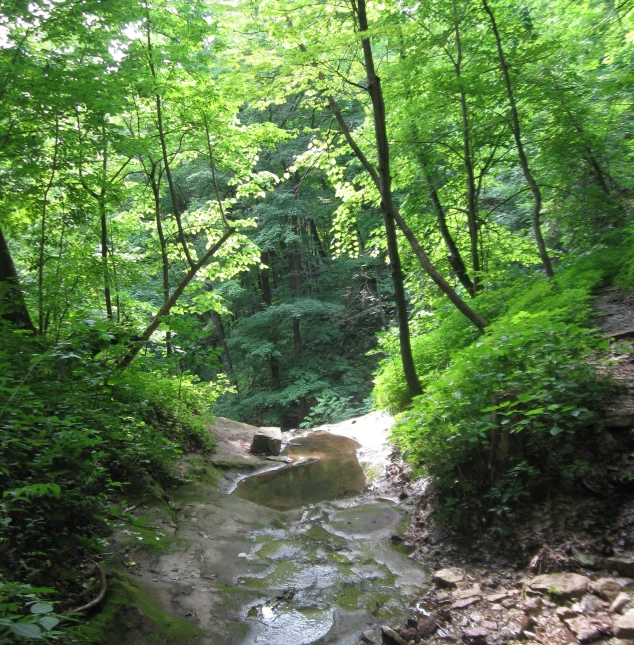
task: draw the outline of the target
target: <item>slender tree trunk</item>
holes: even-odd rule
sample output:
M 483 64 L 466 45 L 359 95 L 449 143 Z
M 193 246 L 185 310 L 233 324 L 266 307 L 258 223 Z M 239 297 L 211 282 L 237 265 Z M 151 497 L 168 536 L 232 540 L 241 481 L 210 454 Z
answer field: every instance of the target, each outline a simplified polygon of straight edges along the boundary
M 325 249 L 321 240 L 318 233 L 315 221 L 312 217 L 308 217 L 308 223 L 310 230 L 311 237 L 313 241 L 318 253 L 320 257 L 325 258 L 327 255 Z
M 381 196 L 381 210 L 383 216 L 398 324 L 401 359 L 410 397 L 421 395 L 422 389 L 416 371 L 412 352 L 404 281 L 398 248 L 391 184 L 389 149 L 386 129 L 384 104 L 379 78 L 375 73 L 371 47 L 368 38 L 362 40 L 365 69 L 368 82 L 368 89 L 372 102 L 374 113 L 375 139 L 377 148 L 378 162 L 379 191 Z M 359 25 L 361 31 L 367 31 L 367 22 L 365 0 L 358 0 L 355 7 Z M 329 105 L 338 119 L 341 115 L 332 97 Z
M 519 118 L 509 72 L 509 66 L 504 54 L 501 38 L 494 14 L 487 0 L 482 0 L 483 7 L 490 20 L 492 29 L 496 42 L 499 62 L 504 81 L 511 114 L 511 121 L 514 137 L 522 171 L 533 195 L 534 203 L 532 218 L 533 230 L 539 253 L 546 274 L 550 279 L 554 275 L 550 258 L 546 247 L 541 228 L 541 214 L 542 198 L 541 191 L 531 172 L 525 152 L 521 134 Z
M 470 143 L 470 130 L 467 100 L 465 93 L 462 89 L 459 93 L 459 99 L 461 110 L 462 133 L 463 143 L 463 158 L 467 179 L 467 215 L 473 273 L 473 284 L 475 293 L 479 292 L 482 288 L 480 272 L 481 268 L 479 250 L 479 226 L 477 200 L 477 192 Z M 452 1 L 454 16 L 454 30 L 457 55 L 454 63 L 455 75 L 460 85 L 462 70 L 462 45 L 459 28 L 459 24 L 454 0 Z
M 101 229 L 101 259 L 104 284 L 104 292 L 107 318 L 113 320 L 113 314 L 108 263 L 108 237 L 107 220 L 105 198 L 105 189 L 102 189 L 99 198 L 99 206 Z
M 160 213 L 160 191 L 159 180 L 156 175 L 157 171 L 157 164 L 152 161 L 152 169 L 148 176 L 153 193 L 155 217 L 161 252 L 162 281 L 163 291 L 163 301 L 168 302 L 170 293 L 169 284 L 169 260 L 167 250 L 167 246 Z M 168 330 L 166 337 L 166 351 L 167 355 L 171 355 L 173 350 L 171 340 L 171 331 Z
M 0 230 L 0 317 L 19 327 L 35 332 L 36 330 L 30 317 L 22 291 L 20 287 L 19 278 L 6 241 L 1 228 Z
M 164 170 L 167 178 L 172 209 L 177 225 L 179 239 L 188 263 L 193 268 L 194 263 L 185 237 L 179 205 L 168 156 L 165 134 L 163 123 L 162 104 L 161 96 L 156 92 L 155 99 L 157 118 L 157 125 L 162 154 Z M 156 82 L 157 80 L 153 57 L 153 49 L 151 37 L 151 23 L 148 9 L 147 14 L 147 36 L 148 62 L 152 76 Z
M 449 252 L 448 261 L 460 282 L 472 298 L 476 296 L 476 292 L 475 286 L 469 275 L 468 271 L 463 261 L 462 256 L 448 227 L 445 212 L 441 202 L 432 176 L 427 166 L 425 159 L 421 155 L 421 163 L 428 188 L 430 198 L 438 223 L 441 235 Z
M 211 320 L 215 331 L 218 342 L 222 350 L 221 359 L 224 365 L 227 375 L 232 382 L 235 382 L 233 366 L 228 346 L 226 340 L 226 335 L 224 326 L 221 315 L 213 310 L 210 313 Z
M 169 298 L 163 305 L 159 311 L 140 337 L 137 338 L 126 354 L 122 357 L 118 363 L 118 367 L 122 369 L 130 365 L 141 349 L 149 340 L 158 327 L 162 318 L 168 316 L 173 306 L 200 269 L 206 265 L 209 260 L 213 257 L 226 241 L 236 230 L 231 227 L 222 235 L 220 239 L 205 252 L 201 259 L 192 266 L 171 294 Z
M 379 272 L 379 268 L 377 263 L 374 268 L 376 289 L 378 304 L 382 327 L 384 330 L 388 328 L 388 322 L 383 305 L 382 300 L 380 289 Z
M 270 265 L 270 255 L 268 251 L 261 251 L 261 262 L 267 268 L 263 268 L 261 272 L 261 278 L 262 296 L 264 304 L 268 307 L 270 307 L 272 303 L 272 295 L 270 279 L 271 270 Z
M 40 234 L 38 274 L 38 331 L 41 336 L 44 332 L 45 328 L 44 319 L 44 287 L 43 283 L 44 279 L 45 250 L 46 238 L 46 221 L 48 201 L 48 197 L 53 184 L 57 168 L 59 141 L 59 122 L 56 117 L 55 128 L 55 139 L 53 159 L 50 177 L 43 194 Z

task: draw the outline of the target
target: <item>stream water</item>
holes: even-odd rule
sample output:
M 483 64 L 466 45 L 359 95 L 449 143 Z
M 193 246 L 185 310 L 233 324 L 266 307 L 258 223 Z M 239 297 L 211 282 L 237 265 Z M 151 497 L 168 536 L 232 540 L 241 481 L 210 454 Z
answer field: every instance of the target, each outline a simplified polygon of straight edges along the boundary
M 239 577 L 238 584 L 243 588 L 265 592 L 266 598 L 249 604 L 243 608 L 242 617 L 251 627 L 243 645 L 293 645 L 357 643 L 361 631 L 368 628 L 377 630 L 381 623 L 402 619 L 406 615 L 425 613 L 412 600 L 422 593 L 428 580 L 428 572 L 390 539 L 407 520 L 403 510 L 395 501 L 351 495 L 363 491 L 367 481 L 356 455 L 360 445 L 351 439 L 326 432 L 314 432 L 288 445 L 285 452 L 294 462 L 279 469 L 243 479 L 233 493 L 239 497 L 276 510 L 304 509 L 300 519 L 281 527 L 253 532 L 251 550 L 240 555 L 255 563 L 265 564 L 266 568 L 256 575 Z
M 387 462 L 389 450 L 386 445 L 390 421 L 377 412 L 293 439 L 285 451 L 292 463 L 244 478 L 244 469 L 224 465 L 224 473 L 170 490 L 170 505 L 140 502 L 137 519 L 145 520 L 146 528 L 120 530 L 116 544 L 128 563 L 124 596 L 109 601 L 115 620 L 107 625 L 107 645 L 143 645 L 153 643 L 181 645 L 358 645 L 362 631 L 371 630 L 380 643 L 380 625 L 402 623 L 408 616 L 425 614 L 418 601 L 428 587 L 429 572 L 392 538 L 404 529 L 410 518 L 407 503 L 380 497 L 366 488 L 366 476 L 374 481 Z M 244 448 L 253 436 L 253 429 L 224 419 L 217 433 L 224 463 L 252 460 Z M 126 599 L 137 589 L 128 609 L 118 609 Z M 140 613 L 138 603 L 150 603 Z
M 363 490 L 366 484 L 366 477 L 357 459 L 356 452 L 361 446 L 352 439 L 327 432 L 313 432 L 306 436 L 296 439 L 282 453 L 293 461 L 282 468 L 243 479 L 236 488 L 235 494 L 242 498 L 276 510 L 285 511 L 328 500 L 334 500 Z

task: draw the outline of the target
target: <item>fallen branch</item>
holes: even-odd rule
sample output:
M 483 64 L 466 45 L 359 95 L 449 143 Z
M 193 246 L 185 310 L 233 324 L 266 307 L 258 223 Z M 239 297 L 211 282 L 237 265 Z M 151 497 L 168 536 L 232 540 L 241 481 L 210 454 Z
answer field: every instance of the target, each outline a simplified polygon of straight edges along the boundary
M 101 588 L 99 593 L 96 598 L 84 605 L 74 609 L 70 610 L 70 613 L 82 613 L 90 610 L 99 605 L 104 600 L 108 587 L 106 574 L 102 566 L 97 562 L 93 562 L 98 570 L 100 577 Z

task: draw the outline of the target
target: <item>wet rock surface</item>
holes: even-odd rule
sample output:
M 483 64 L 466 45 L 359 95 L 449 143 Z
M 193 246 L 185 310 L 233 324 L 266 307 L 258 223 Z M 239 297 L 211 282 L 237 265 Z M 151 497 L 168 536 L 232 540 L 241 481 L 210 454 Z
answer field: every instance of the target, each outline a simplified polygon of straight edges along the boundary
M 260 428 L 254 435 L 251 443 L 250 450 L 251 453 L 259 455 L 277 456 L 280 454 L 282 447 L 282 436 L 281 431 L 277 428 Z

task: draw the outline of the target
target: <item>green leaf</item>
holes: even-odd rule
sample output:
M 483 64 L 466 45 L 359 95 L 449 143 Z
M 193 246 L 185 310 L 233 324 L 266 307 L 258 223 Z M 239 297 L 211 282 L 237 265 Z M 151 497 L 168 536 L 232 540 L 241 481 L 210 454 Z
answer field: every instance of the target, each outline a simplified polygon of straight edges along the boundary
M 49 631 L 55 627 L 60 623 L 60 619 L 54 616 L 44 616 L 39 620 L 39 624 L 46 630 Z
M 29 639 L 42 639 L 43 637 L 42 632 L 39 626 L 35 624 L 31 623 L 14 623 L 9 628 L 12 633 L 19 636 Z
M 38 602 L 31 605 L 30 610 L 32 614 L 43 614 L 52 612 L 54 608 L 52 604 L 48 603 Z

